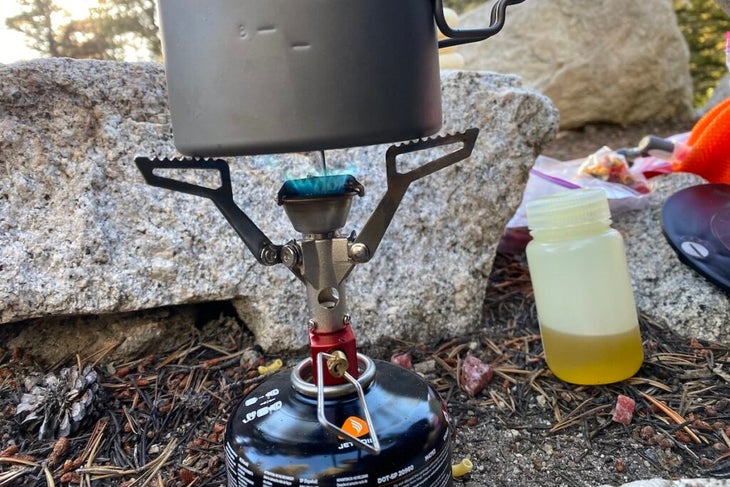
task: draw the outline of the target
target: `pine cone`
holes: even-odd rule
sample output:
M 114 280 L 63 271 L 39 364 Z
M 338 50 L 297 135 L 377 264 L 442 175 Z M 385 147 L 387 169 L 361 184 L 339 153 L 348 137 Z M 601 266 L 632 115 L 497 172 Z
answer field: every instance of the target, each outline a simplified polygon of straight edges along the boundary
M 80 374 L 77 366 L 62 369 L 58 374 L 52 372 L 45 375 L 33 374 L 24 380 L 24 387 L 28 392 L 23 394 L 16 410 L 16 416 L 25 415 L 21 423 L 30 431 L 38 430 L 39 439 L 64 437 L 76 432 L 83 423 L 91 423 L 96 415 L 101 398 L 101 387 L 98 381 L 98 373 L 90 366 L 86 366 Z

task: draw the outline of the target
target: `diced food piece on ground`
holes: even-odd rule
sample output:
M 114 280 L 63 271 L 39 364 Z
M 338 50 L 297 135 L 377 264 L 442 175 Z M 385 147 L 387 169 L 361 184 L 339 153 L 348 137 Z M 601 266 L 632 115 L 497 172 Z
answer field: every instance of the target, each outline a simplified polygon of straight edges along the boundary
M 396 352 L 391 356 L 390 361 L 395 364 L 407 369 L 412 369 L 413 367 L 412 361 L 410 353 L 406 352 Z
M 469 355 L 464 360 L 462 365 L 461 382 L 462 389 L 471 396 L 474 396 L 481 392 L 492 379 L 494 372 L 492 367 L 475 356 Z
M 635 407 L 635 401 L 629 397 L 620 394 L 617 398 L 616 404 L 613 413 L 613 421 L 626 425 L 631 423 Z

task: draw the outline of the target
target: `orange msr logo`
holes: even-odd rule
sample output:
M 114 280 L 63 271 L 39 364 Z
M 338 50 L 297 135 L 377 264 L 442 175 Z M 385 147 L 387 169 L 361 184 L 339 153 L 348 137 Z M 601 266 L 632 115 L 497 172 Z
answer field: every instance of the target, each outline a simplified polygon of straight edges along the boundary
M 346 419 L 341 428 L 345 432 L 351 435 L 356 438 L 363 436 L 369 433 L 369 429 L 367 423 L 363 420 L 355 416 L 351 416 Z

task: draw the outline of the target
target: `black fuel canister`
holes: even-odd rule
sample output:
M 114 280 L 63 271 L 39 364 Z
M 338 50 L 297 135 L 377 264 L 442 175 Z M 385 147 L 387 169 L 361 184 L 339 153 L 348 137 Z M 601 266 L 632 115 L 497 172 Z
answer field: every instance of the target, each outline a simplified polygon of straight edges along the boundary
M 299 366 L 289 373 L 284 371 L 277 373 L 248 394 L 234 410 L 225 435 L 225 450 L 229 487 L 300 486 L 343 487 L 376 486 L 403 487 L 443 487 L 452 485 L 451 466 L 451 430 L 444 402 L 430 385 L 414 373 L 391 363 L 372 360 L 359 354 L 363 371 L 358 380 L 361 385 L 367 410 L 350 384 L 324 387 L 324 400 L 320 407 L 327 420 L 358 440 L 354 441 L 326 430 L 318 419 L 317 386 L 305 379 L 307 364 Z M 311 360 L 307 360 L 308 368 L 311 373 Z

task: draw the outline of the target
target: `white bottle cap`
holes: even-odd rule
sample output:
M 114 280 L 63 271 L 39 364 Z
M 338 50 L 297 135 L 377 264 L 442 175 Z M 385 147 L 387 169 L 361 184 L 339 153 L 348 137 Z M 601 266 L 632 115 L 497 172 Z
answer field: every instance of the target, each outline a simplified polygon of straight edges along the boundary
M 526 204 L 528 227 L 532 230 L 556 229 L 610 220 L 610 213 L 606 193 L 601 189 L 574 189 L 560 192 L 546 197 L 534 199 Z

